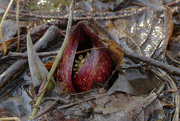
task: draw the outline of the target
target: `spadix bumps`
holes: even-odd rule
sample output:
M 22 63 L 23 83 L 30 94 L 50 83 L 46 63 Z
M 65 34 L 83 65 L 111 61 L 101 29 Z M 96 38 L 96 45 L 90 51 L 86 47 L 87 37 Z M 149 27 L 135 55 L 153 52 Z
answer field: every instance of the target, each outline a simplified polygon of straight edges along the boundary
M 112 68 L 112 63 L 111 58 L 109 54 L 108 49 L 97 49 L 82 53 L 78 54 L 75 53 L 78 51 L 82 51 L 88 49 L 101 47 L 105 47 L 104 45 L 98 36 L 90 30 L 86 24 L 82 22 L 79 22 L 76 26 L 74 30 L 72 31 L 69 42 L 64 52 L 64 54 L 58 66 L 57 77 L 58 77 L 58 81 L 62 81 L 65 82 L 72 91 L 73 92 L 78 92 L 90 90 L 95 82 L 102 83 L 103 83 L 108 79 L 111 74 Z

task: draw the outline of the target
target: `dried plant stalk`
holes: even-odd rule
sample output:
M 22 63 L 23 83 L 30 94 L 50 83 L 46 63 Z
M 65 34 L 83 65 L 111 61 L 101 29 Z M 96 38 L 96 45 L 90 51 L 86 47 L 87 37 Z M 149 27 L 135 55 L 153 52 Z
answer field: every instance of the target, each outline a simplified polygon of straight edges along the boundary
M 7 52 L 7 45 L 6 44 L 3 36 L 1 26 L 2 28 L 2 24 L 10 8 L 12 4 L 13 0 L 11 0 L 9 3 L 9 4 L 4 14 L 2 20 L 1 18 L 0 29 L 0 34 L 1 40 L 3 44 L 4 52 L 4 56 Z
M 60 60 L 61 59 L 65 49 L 68 43 L 70 35 L 72 23 L 73 18 L 73 14 L 75 6 L 75 0 L 72 0 L 70 8 L 70 13 L 68 21 L 68 23 L 66 31 L 66 35 L 64 41 L 60 50 L 56 58 L 55 62 L 54 62 L 52 67 L 49 73 L 48 74 L 47 79 L 47 83 L 46 81 L 45 87 L 47 87 L 50 82 L 53 75 L 55 71 Z M 38 106 L 39 106 L 43 98 L 46 91 L 46 89 L 45 89 L 37 99 L 37 100 L 35 104 L 36 106 L 33 110 L 30 117 L 28 118 L 31 119 L 36 115 L 36 114 L 38 110 Z

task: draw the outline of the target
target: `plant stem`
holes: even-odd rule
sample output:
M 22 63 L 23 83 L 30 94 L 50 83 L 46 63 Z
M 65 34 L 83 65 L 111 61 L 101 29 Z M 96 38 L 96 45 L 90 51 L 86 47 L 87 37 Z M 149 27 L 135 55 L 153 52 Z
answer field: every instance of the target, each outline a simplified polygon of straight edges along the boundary
M 35 106 L 32 113 L 31 114 L 30 119 L 32 119 L 36 114 L 39 108 L 38 108 L 43 98 L 46 91 L 46 88 L 37 99 L 36 104 L 35 102 Z M 45 87 L 47 87 L 49 83 L 48 82 L 50 81 L 46 82 Z
M 75 6 L 75 0 L 72 0 L 70 8 L 70 12 L 69 16 L 68 23 L 66 31 L 66 35 L 63 43 L 61 48 L 60 49 L 60 50 L 56 58 L 55 62 L 54 62 L 52 67 L 49 73 L 48 74 L 47 79 L 47 83 L 46 81 L 45 87 L 49 85 L 47 84 L 49 84 L 54 73 L 60 60 L 62 57 L 65 49 L 69 41 L 71 29 L 73 17 L 73 14 Z M 36 104 L 34 105 L 39 106 L 40 106 L 40 104 L 42 100 L 42 98 L 43 98 L 46 91 L 46 88 L 37 99 Z M 30 119 L 32 119 L 36 114 L 38 110 L 38 107 L 35 107 L 33 110 L 32 115 L 31 113 Z
M 67 26 L 65 38 L 61 48 L 60 49 L 60 50 L 56 58 L 55 62 L 54 62 L 52 67 L 48 75 L 47 79 L 48 81 L 51 80 L 52 75 L 53 75 L 55 70 L 56 70 L 58 64 L 63 55 L 65 49 L 69 41 L 71 30 L 72 22 L 73 18 L 73 14 L 75 6 L 75 0 L 72 0 L 70 8 L 70 13 L 68 21 L 68 25 Z
M 20 41 L 20 36 L 19 23 L 19 0 L 17 0 L 17 4 L 16 13 L 16 19 L 18 31 L 18 43 L 16 51 L 19 51 Z

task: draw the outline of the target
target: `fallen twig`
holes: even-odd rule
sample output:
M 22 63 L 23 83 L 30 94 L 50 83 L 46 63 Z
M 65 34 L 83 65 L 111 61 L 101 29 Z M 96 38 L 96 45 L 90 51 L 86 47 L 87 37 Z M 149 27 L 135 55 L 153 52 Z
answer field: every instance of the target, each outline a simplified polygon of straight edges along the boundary
M 7 55 L 0 57 L 0 59 L 1 61 L 11 57 L 16 57 L 27 58 L 27 56 L 28 58 L 27 53 L 23 53 L 13 52 L 9 52 L 8 55 Z M 56 51 L 52 52 L 47 52 L 37 53 L 39 57 L 42 57 L 53 56 L 57 55 L 59 51 Z M 80 54 L 86 52 L 94 50 L 103 49 L 109 49 L 106 47 L 99 47 L 97 48 L 92 48 L 80 51 L 76 52 L 76 54 Z
M 170 74 L 175 75 L 180 75 L 180 69 L 171 65 L 166 64 L 161 62 L 147 57 L 140 55 L 138 55 L 134 53 L 130 52 L 126 50 L 123 50 L 124 53 L 126 57 L 130 57 L 129 58 L 138 60 L 153 66 L 155 66 L 165 71 Z
M 69 95 L 72 96 L 83 95 L 90 92 L 95 92 L 99 90 L 97 89 L 93 89 L 83 92 L 73 93 Z
M 143 66 L 142 64 L 136 64 L 132 65 L 122 66 L 122 69 L 130 69 L 135 68 L 133 69 L 138 68 L 139 68 Z
M 9 52 L 7 55 L 0 57 L 1 62 L 3 60 L 5 60 L 11 57 L 13 58 L 13 57 L 17 58 L 15 57 L 26 58 L 27 58 L 27 53 L 23 53 L 13 52 Z M 54 56 L 58 54 L 58 51 L 53 51 L 55 52 L 47 52 L 37 53 L 39 57 L 45 57 L 50 56 Z
M 34 119 L 36 119 L 48 112 L 49 110 L 53 108 L 58 101 L 59 100 L 55 100 L 52 104 L 51 102 L 51 105 L 45 109 L 33 118 Z
M 92 97 L 81 101 L 69 104 L 58 107 L 58 110 L 60 110 L 71 107 L 75 105 L 79 105 L 77 104 L 91 100 L 96 99 L 96 97 Z
M 61 97 L 52 97 L 44 99 L 47 100 L 56 100 L 60 102 L 61 103 L 67 104 L 70 103 L 69 99 Z
M 84 16 L 79 16 L 79 17 L 77 16 L 73 17 L 73 20 L 77 21 L 82 20 L 89 20 L 93 17 L 96 20 L 107 20 L 116 19 L 129 16 L 133 14 L 141 13 L 141 11 L 137 11 L 135 7 L 133 10 L 137 12 L 133 12 L 130 14 L 126 14 L 129 13 L 129 10 L 126 10 L 126 9 L 115 12 L 107 11 L 109 12 L 103 12 L 91 13 L 93 12 L 82 13 L 83 15 L 86 14 L 85 18 Z M 19 15 L 27 20 L 32 19 L 53 19 L 64 20 L 68 20 L 69 15 L 68 13 L 63 15 L 49 15 L 42 13 L 37 14 L 31 13 L 24 13 L 20 12 Z M 13 14 L 15 14 L 15 12 L 10 10 L 9 12 Z M 4 9 L 6 8 L 0 5 L 1 8 Z M 145 7 L 142 9 L 146 9 Z M 103 16 L 98 16 L 101 15 Z
M 177 4 L 177 5 L 180 4 L 180 0 L 176 0 L 176 1 L 171 2 L 167 4 L 165 5 L 169 7 L 170 7 Z

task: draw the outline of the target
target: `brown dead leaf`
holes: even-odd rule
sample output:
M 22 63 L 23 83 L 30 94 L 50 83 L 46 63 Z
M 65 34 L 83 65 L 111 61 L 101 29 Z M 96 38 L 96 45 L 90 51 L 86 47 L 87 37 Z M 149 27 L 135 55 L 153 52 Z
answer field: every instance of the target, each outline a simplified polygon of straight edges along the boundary
M 112 59 L 116 66 L 117 69 L 123 62 L 124 56 L 124 54 L 122 50 L 118 45 L 119 44 L 113 41 L 108 40 L 107 42 L 109 51 L 110 53 L 110 55 Z
M 11 45 L 11 44 L 17 40 L 18 39 L 11 39 L 5 42 L 7 46 Z M 4 44 L 0 43 L 0 51 L 4 50 L 3 45 Z
M 139 97 L 128 95 L 121 93 L 115 95 L 111 95 L 109 96 L 105 93 L 102 94 L 98 94 L 96 101 L 97 106 L 96 107 L 94 110 L 94 112 L 103 112 L 100 114 L 96 113 L 94 116 L 93 120 L 97 120 L 97 121 L 101 120 L 106 121 L 111 121 L 111 120 L 115 121 L 119 121 L 121 120 L 126 121 L 130 121 L 134 118 L 140 121 L 148 120 L 153 117 L 151 116 L 155 113 L 157 113 L 157 115 L 156 119 L 162 120 L 165 116 L 164 111 L 162 105 L 158 99 L 147 108 L 143 111 L 142 111 L 138 117 L 135 117 L 136 113 L 138 113 L 142 108 L 151 98 L 152 97 L 145 98 L 147 97 Z
M 43 65 L 47 68 L 48 72 L 51 68 L 55 60 L 56 60 L 56 56 L 54 56 L 54 61 L 52 62 L 43 63 L 45 64 Z
M 124 92 L 130 94 L 136 95 L 135 91 L 134 90 L 131 86 L 129 82 L 127 80 L 124 74 L 118 73 L 118 77 L 115 82 L 112 86 L 108 91 L 107 94 L 109 95 L 119 91 L 120 92 Z
M 47 62 L 49 63 L 45 63 L 44 66 L 48 69 L 46 70 L 50 70 L 54 62 Z

